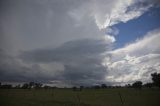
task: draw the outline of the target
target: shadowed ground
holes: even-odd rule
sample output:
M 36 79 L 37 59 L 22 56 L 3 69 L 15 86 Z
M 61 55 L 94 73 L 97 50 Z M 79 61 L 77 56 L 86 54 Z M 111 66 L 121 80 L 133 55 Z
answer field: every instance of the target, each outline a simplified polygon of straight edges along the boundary
M 145 89 L 139 90 L 123 88 L 116 88 L 112 89 L 85 89 L 81 91 L 74 91 L 71 89 L 46 89 L 48 90 L 43 89 L 39 89 L 35 90 L 35 89 L 30 90 L 26 89 L 0 89 L 0 106 L 160 106 L 160 100 L 159 102 L 160 94 L 160 90 L 152 89 Z

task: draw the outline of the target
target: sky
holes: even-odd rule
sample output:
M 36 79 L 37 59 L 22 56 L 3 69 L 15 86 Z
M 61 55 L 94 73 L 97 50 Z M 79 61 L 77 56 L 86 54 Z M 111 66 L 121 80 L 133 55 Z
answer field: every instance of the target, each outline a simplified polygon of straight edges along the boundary
M 90 86 L 99 84 L 116 85 L 123 85 L 141 80 L 144 83 L 151 82 L 151 78 L 150 74 L 156 72 L 160 72 L 160 20 L 160 4 L 159 0 L 1 0 L 0 3 L 0 82 L 7 83 L 21 83 L 33 81 L 60 87 L 81 86 L 79 85 Z

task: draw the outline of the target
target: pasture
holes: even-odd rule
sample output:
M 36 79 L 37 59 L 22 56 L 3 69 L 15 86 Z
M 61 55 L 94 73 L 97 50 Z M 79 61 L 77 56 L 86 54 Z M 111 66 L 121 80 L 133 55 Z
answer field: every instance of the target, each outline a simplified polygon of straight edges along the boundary
M 160 106 L 160 90 L 156 89 L 147 89 L 137 90 L 129 88 L 124 88 L 96 89 L 84 89 L 81 91 L 74 91 L 71 89 L 60 89 L 56 88 L 58 89 L 30 89 L 32 90 L 24 89 L 0 89 L 0 106 Z

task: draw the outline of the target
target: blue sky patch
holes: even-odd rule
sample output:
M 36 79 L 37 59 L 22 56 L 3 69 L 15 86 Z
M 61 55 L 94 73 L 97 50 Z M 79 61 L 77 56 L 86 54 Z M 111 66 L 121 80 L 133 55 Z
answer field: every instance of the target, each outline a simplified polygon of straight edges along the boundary
M 131 20 L 126 23 L 120 23 L 113 26 L 114 27 L 118 29 L 119 30 L 119 34 L 115 36 L 116 40 L 116 43 L 115 48 L 119 48 L 122 47 L 128 43 L 135 41 L 137 38 L 141 38 L 148 32 L 152 30 L 160 27 L 160 21 L 159 23 L 160 15 L 160 7 L 158 8 L 152 8 L 147 12 L 143 14 L 143 15 L 136 19 Z

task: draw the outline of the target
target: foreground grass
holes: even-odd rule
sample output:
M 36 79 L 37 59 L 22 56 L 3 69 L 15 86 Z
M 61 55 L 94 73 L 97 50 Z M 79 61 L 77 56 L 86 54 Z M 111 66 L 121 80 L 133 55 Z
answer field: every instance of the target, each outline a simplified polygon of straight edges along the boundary
M 118 88 L 116 89 L 96 89 L 98 90 L 92 89 L 85 89 L 82 91 L 72 91 L 72 89 L 47 89 L 49 90 L 41 89 L 36 90 L 34 89 L 30 90 L 24 89 L 0 89 L 0 106 L 160 106 L 160 100 L 159 102 L 160 94 L 160 90 L 146 89 L 140 90 L 130 89 Z

